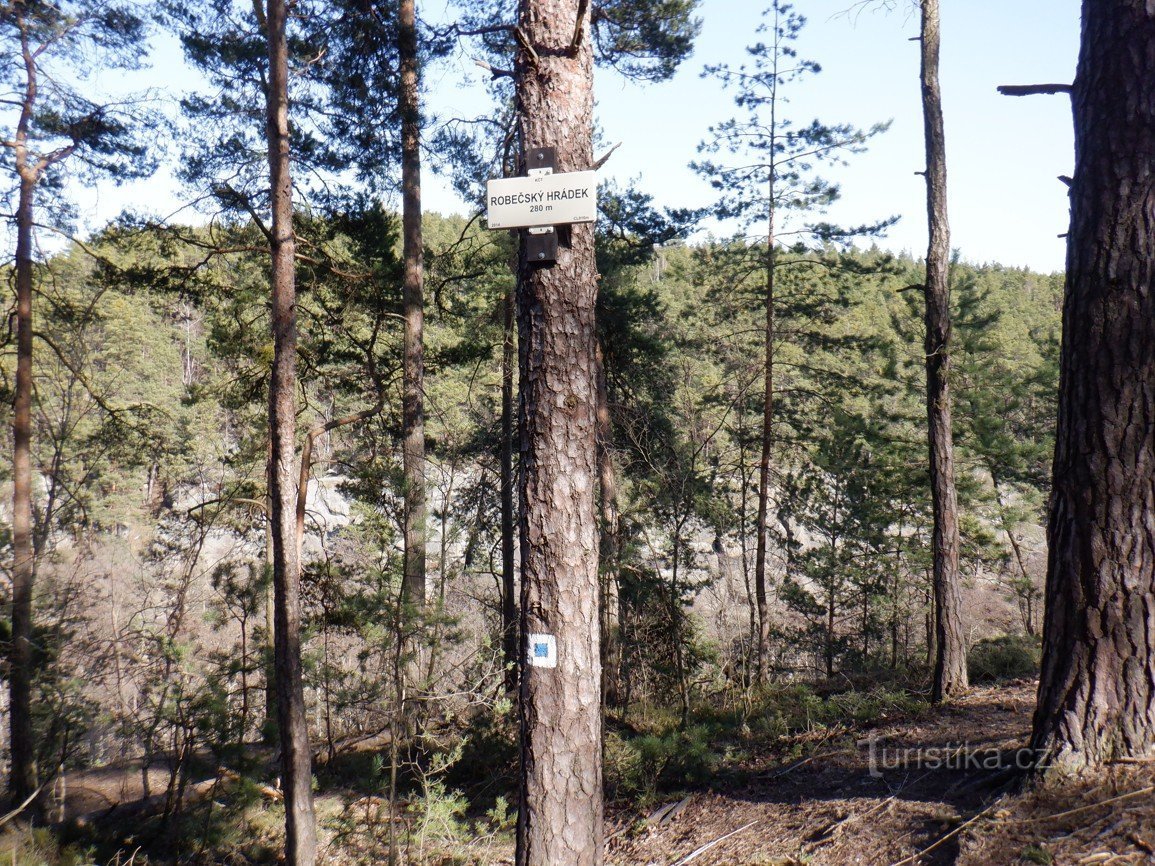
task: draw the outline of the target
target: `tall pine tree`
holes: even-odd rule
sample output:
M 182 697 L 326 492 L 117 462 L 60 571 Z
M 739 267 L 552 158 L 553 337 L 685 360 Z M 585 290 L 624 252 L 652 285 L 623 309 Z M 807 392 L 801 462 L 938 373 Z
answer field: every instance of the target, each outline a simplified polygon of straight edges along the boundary
M 739 219 L 745 228 L 762 227 L 764 290 L 762 413 L 759 459 L 754 580 L 758 626 L 755 652 L 758 681 L 766 681 L 770 624 L 767 572 L 772 468 L 775 436 L 776 269 L 779 246 L 812 238 L 825 241 L 879 233 L 887 223 L 843 229 L 817 222 L 783 224 L 791 211 L 816 216 L 839 197 L 839 187 L 817 175 L 817 167 L 837 162 L 863 149 L 868 139 L 887 128 L 883 123 L 864 131 L 847 124 L 830 126 L 815 120 L 801 127 L 785 116 L 785 89 L 804 76 L 820 72 L 819 64 L 798 58 L 793 45 L 806 21 L 785 2 L 773 0 L 758 31 L 767 38 L 747 48 L 749 64 L 710 66 L 707 71 L 735 90 L 734 101 L 745 115 L 710 128 L 711 138 L 699 148 L 708 155 L 723 154 L 723 160 L 706 159 L 693 165 L 722 196 L 716 210 L 718 217 Z
M 11 770 L 8 786 L 13 799 L 20 804 L 37 790 L 36 741 L 32 720 L 33 666 L 33 617 L 37 551 L 34 547 L 32 464 L 33 344 L 33 298 L 35 291 L 34 231 L 38 221 L 52 222 L 37 216 L 44 191 L 58 192 L 73 165 L 81 179 L 110 178 L 116 182 L 148 174 L 153 166 L 147 158 L 148 127 L 156 123 L 133 99 L 106 99 L 83 89 L 93 68 L 134 69 L 142 64 L 147 23 L 133 4 L 92 0 L 71 0 L 57 3 L 7 3 L 0 11 L 0 82 L 16 109 L 14 127 L 5 131 L 1 143 L 8 153 L 14 185 L 5 196 L 14 200 L 17 369 L 13 397 L 13 556 L 12 639 L 9 653 Z
M 1155 644 L 1151 624 L 1155 609 L 1155 483 L 1155 292 L 1155 209 L 1150 158 L 1155 139 L 1155 11 L 1143 0 L 1084 1 L 1080 55 L 1072 93 L 1075 129 L 1075 155 L 1061 349 L 1059 411 L 1048 529 L 1049 554 L 1046 580 L 1043 661 L 1032 743 L 1051 770 L 1079 772 L 1121 758 L 1148 758 L 1155 754 Z

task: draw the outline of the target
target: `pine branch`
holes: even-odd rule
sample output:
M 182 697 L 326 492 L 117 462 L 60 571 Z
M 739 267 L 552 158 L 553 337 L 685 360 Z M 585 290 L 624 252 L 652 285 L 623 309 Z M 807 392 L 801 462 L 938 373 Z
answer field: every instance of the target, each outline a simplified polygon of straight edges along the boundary
M 996 90 L 1002 95 L 1013 96 L 1071 94 L 1073 89 L 1072 85 L 1068 84 L 1052 83 L 1048 84 L 1022 85 L 999 85 Z

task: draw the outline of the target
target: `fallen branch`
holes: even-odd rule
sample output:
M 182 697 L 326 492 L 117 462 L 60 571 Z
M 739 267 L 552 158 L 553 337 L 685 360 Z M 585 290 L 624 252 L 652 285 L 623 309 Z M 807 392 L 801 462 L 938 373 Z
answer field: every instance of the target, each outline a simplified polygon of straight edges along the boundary
M 261 783 L 255 785 L 257 791 L 264 797 L 269 800 L 275 802 L 279 802 L 283 800 L 284 796 L 281 790 L 270 785 Z M 222 767 L 218 769 L 219 775 L 218 780 L 211 780 L 215 782 L 225 779 L 236 782 L 242 781 L 242 777 L 237 773 L 227 768 Z
M 1127 793 L 1094 803 L 1084 805 L 1049 815 L 1018 819 L 1008 819 L 1006 823 L 1025 824 L 1052 820 L 1073 815 L 1082 812 L 1118 802 L 1135 797 L 1155 793 L 1155 784 Z
M 173 803 L 168 791 L 127 803 L 116 803 L 111 806 L 78 815 L 60 823 L 75 828 L 83 828 L 96 825 L 113 818 L 121 822 L 142 820 L 162 813 Z M 208 797 L 220 781 L 219 777 L 193 784 L 187 788 L 182 799 L 183 804 L 191 804 L 200 802 Z
M 1145 765 L 1155 763 L 1155 756 L 1150 757 L 1122 757 L 1110 760 L 1106 763 L 1114 765 Z
M 689 795 L 680 801 L 674 801 L 666 804 L 658 808 L 647 818 L 646 823 L 649 824 L 664 825 L 670 821 L 688 805 L 693 795 Z
M 714 840 L 700 847 L 684 858 L 678 861 L 672 866 L 685 866 L 700 856 L 727 839 L 740 833 L 748 829 L 759 822 L 754 820 L 741 827 Z
M 40 794 L 44 788 L 44 784 L 40 784 L 19 806 L 0 818 L 0 829 L 23 812 Z
M 1127 834 L 1126 838 L 1133 844 L 1148 854 L 1155 855 L 1155 848 L 1136 832 L 1132 831 Z
M 126 803 L 120 803 L 79 815 L 60 823 L 76 828 L 83 828 L 105 822 L 111 818 L 121 822 L 142 820 L 162 813 L 173 804 L 170 792 L 167 791 Z M 242 777 L 228 768 L 219 767 L 217 776 L 189 785 L 180 801 L 184 806 L 201 802 L 209 798 L 223 781 L 240 782 Z M 283 793 L 273 786 L 257 783 L 256 788 L 267 800 L 278 801 L 283 800 Z
M 333 744 L 332 756 L 327 748 L 318 749 L 314 752 L 313 759 L 314 766 L 324 766 L 333 757 L 357 751 L 366 743 L 370 743 L 377 747 L 382 747 L 390 742 L 392 735 L 390 726 L 386 725 L 377 730 L 344 738 Z
M 754 778 L 767 778 L 776 779 L 787 775 L 799 768 L 808 764 L 813 761 L 843 754 L 855 754 L 855 750 L 844 748 L 823 752 L 817 752 L 786 767 L 771 772 L 760 774 Z
M 906 864 L 915 862 L 939 847 L 944 843 L 958 834 L 964 829 L 976 822 L 994 809 L 997 801 L 989 806 L 941 837 L 929 846 L 905 858 L 894 862 L 889 866 L 902 866 Z

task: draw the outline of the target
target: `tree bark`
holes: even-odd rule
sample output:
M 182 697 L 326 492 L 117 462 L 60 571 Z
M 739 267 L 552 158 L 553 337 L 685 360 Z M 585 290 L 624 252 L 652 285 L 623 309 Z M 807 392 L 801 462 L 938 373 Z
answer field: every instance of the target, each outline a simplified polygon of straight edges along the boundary
M 272 328 L 274 355 L 269 393 L 269 408 L 272 467 L 270 479 L 273 534 L 273 577 L 275 604 L 275 662 L 282 777 L 286 818 L 286 862 L 294 866 L 313 866 L 316 861 L 316 831 L 311 785 L 311 758 L 302 680 L 299 597 L 300 565 L 296 527 L 297 474 L 294 470 L 296 453 L 296 356 L 295 239 L 292 222 L 292 189 L 290 159 L 286 0 L 268 0 L 266 17 L 269 69 L 266 97 L 268 153 L 272 211 L 270 248 L 271 258 Z
M 419 66 L 415 0 L 399 0 L 398 39 L 400 67 L 400 106 L 402 147 L 403 297 L 404 316 L 403 423 L 404 521 L 405 550 L 404 563 L 404 596 L 411 605 L 424 606 L 426 589 L 426 492 L 425 461 L 423 335 L 424 316 L 423 283 L 424 274 L 421 199 Z
M 767 185 L 766 271 L 765 275 L 764 380 L 761 443 L 759 462 L 758 503 L 756 523 L 756 548 L 754 578 L 758 625 L 756 653 L 756 681 L 761 686 L 768 680 L 768 662 L 770 623 L 767 587 L 770 472 L 773 446 L 775 334 L 775 262 L 778 162 L 777 92 L 781 51 L 776 41 L 773 54 L 773 67 L 770 86 L 769 156 L 771 160 Z M 783 8 L 777 1 L 773 6 L 774 23 L 773 30 L 775 40 L 781 39 L 779 24 Z
M 276 601 L 272 577 L 275 559 L 273 545 L 274 532 L 272 521 L 272 481 L 273 467 L 270 442 L 266 465 L 265 530 L 265 610 L 266 644 L 264 651 L 264 658 L 266 679 L 265 690 L 265 722 L 262 728 L 262 740 L 270 745 L 277 741 L 277 714 L 275 648 L 276 622 Z
M 764 345 L 764 386 L 762 414 L 761 448 L 759 460 L 758 504 L 756 527 L 755 586 L 758 621 L 756 672 L 757 683 L 765 684 L 768 678 L 768 658 L 770 623 L 767 587 L 769 500 L 769 488 L 773 442 L 775 319 L 774 294 L 775 282 L 773 245 L 775 241 L 774 207 L 771 207 L 768 219 Z M 772 202 L 774 193 L 772 181 L 770 197 Z
M 11 763 L 8 786 L 14 806 L 25 802 L 37 788 L 38 776 L 32 714 L 34 592 L 36 569 L 32 506 L 31 435 L 33 332 L 32 323 L 34 195 L 43 170 L 29 151 L 29 134 L 38 93 L 38 67 L 21 18 L 22 34 L 21 47 L 26 78 L 22 105 L 13 144 L 14 166 L 19 184 L 16 218 L 17 240 L 15 253 L 17 364 L 13 402 L 13 500 L 12 637 L 9 655 L 10 706 L 9 710 Z
M 503 351 L 502 357 L 501 476 L 500 481 L 502 564 L 502 618 L 503 658 L 505 666 L 507 691 L 515 693 L 518 683 L 518 633 L 515 562 L 515 523 L 513 457 L 514 414 L 514 381 L 516 360 L 516 288 L 511 288 L 504 298 Z
M 32 723 L 33 637 L 33 595 L 35 579 L 35 560 L 32 536 L 31 413 L 32 395 L 32 303 L 33 281 L 32 239 L 35 180 L 21 176 L 17 214 L 16 273 L 17 304 L 16 317 L 17 339 L 17 358 L 13 418 L 13 506 L 12 639 L 9 660 L 10 676 L 10 740 L 11 766 L 9 788 L 12 800 L 19 805 L 37 788 L 36 746 Z
M 596 490 L 596 409 L 595 314 L 597 278 L 592 224 L 560 228 L 558 261 L 550 267 L 533 267 L 521 252 L 518 313 L 521 378 L 521 532 L 523 652 L 528 650 L 528 634 L 549 634 L 556 637 L 557 667 L 524 666 L 522 683 L 522 793 L 518 827 L 517 862 L 531 866 L 584 866 L 603 862 L 601 681 Z M 585 170 L 592 162 L 592 52 L 588 4 L 569 0 L 519 0 L 519 23 L 522 45 L 516 63 L 523 161 L 538 147 L 557 147 L 557 171 Z
M 1084 1 L 1080 57 L 1073 92 L 1075 160 L 1063 319 L 1058 425 L 1048 531 L 1049 550 L 1045 603 L 1043 662 L 1032 744 L 1051 771 L 1080 772 L 1117 758 L 1147 758 L 1155 754 L 1155 484 L 1155 293 L 1155 183 L 1149 166 L 1155 135 L 1155 10 L 1144 0 Z
M 921 0 L 921 81 L 927 168 L 926 172 L 929 243 L 926 264 L 925 352 L 926 356 L 928 434 L 934 527 L 932 544 L 936 647 L 932 700 L 939 703 L 968 689 L 965 634 L 962 622 L 962 604 L 958 563 L 960 546 L 955 481 L 950 388 L 950 346 L 951 332 L 949 278 L 950 243 L 947 204 L 947 182 L 945 140 L 939 74 L 939 0 Z
M 602 636 L 603 696 L 607 706 L 616 706 L 620 696 L 619 675 L 621 661 L 620 622 L 619 552 L 620 548 L 617 480 L 612 451 L 612 427 L 605 370 L 604 353 L 599 343 L 596 347 L 597 381 L 597 453 L 599 484 L 600 529 L 599 544 L 599 568 L 601 583 L 601 599 L 600 603 Z

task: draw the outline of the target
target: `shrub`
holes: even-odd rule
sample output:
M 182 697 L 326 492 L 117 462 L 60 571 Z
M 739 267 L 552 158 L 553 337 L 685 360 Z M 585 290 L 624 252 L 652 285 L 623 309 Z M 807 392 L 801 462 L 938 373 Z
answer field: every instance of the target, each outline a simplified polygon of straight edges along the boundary
M 971 683 L 987 683 L 1033 677 L 1039 673 L 1041 654 L 1040 644 L 1037 638 L 1023 635 L 1005 635 L 999 637 L 981 640 L 972 647 L 968 656 L 968 670 Z
M 822 728 L 876 724 L 882 720 L 915 714 L 925 709 L 925 701 L 913 694 L 903 690 L 881 687 L 868 690 L 848 690 L 819 693 L 807 684 L 785 684 L 768 687 L 758 696 L 750 714 L 750 728 L 760 735 L 774 737 Z
M 614 797 L 654 794 L 660 790 L 675 790 L 702 786 L 717 773 L 722 757 L 712 746 L 713 736 L 707 726 L 694 726 L 685 730 L 641 735 L 626 739 L 615 733 L 607 734 L 604 754 L 606 783 Z

